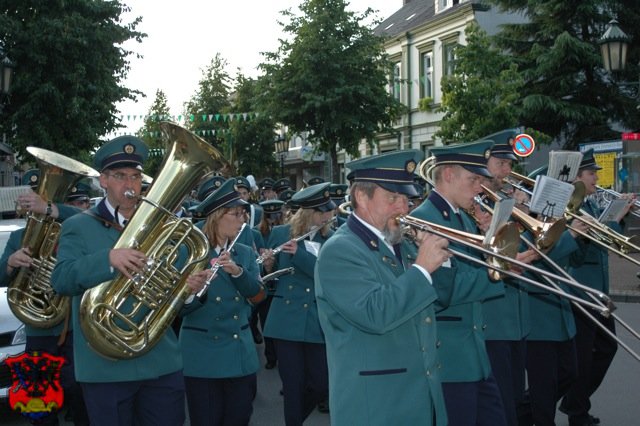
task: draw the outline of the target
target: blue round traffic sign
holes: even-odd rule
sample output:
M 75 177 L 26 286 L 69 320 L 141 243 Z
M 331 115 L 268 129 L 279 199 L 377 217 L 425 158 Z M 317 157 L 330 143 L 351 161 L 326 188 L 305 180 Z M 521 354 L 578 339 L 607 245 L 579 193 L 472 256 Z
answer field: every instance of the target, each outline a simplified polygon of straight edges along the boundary
M 534 139 L 530 135 L 524 134 L 519 134 L 514 138 L 513 145 L 513 150 L 516 155 L 520 157 L 526 157 L 532 154 L 535 148 L 535 143 Z

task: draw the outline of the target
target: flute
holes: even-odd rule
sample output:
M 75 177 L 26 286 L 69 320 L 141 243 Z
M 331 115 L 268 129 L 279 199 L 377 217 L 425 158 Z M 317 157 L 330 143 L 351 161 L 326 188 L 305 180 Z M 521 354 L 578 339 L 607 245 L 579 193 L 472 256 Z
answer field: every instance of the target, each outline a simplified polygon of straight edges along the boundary
M 335 222 L 337 220 L 335 216 L 330 219 L 317 226 L 315 226 L 308 232 L 293 239 L 293 241 L 298 242 L 302 240 L 316 232 L 321 229 L 328 224 Z M 266 253 L 259 256 L 255 261 L 260 265 L 268 258 L 276 255 L 282 251 L 284 246 L 287 243 L 285 243 L 273 249 L 270 253 Z
M 205 282 L 204 287 L 195 295 L 199 298 L 203 297 L 206 293 L 211 282 L 213 278 L 216 274 L 219 269 L 220 269 L 221 265 L 218 261 L 217 257 L 216 259 L 212 264 L 209 270 L 211 273 L 209 277 Z M 246 226 L 246 223 L 243 223 L 239 231 L 235 237 L 225 251 L 230 252 L 239 238 L 243 231 Z

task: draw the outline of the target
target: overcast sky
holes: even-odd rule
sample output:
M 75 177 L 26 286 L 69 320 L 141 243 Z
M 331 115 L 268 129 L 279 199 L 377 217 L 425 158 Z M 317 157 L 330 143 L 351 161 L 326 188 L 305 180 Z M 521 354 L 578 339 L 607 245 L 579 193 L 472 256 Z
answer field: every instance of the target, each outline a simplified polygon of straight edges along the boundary
M 171 114 L 183 114 L 182 106 L 195 92 L 203 71 L 218 51 L 229 63 L 228 71 L 233 75 L 238 67 L 246 76 L 255 77 L 260 74 L 256 67 L 263 59 L 259 52 L 275 51 L 279 45 L 278 38 L 282 35 L 277 20 L 281 18 L 280 11 L 291 8 L 295 11 L 302 0 L 183 0 L 179 1 L 159 0 L 123 0 L 132 9 L 131 14 L 124 17 L 129 22 L 133 16 L 142 16 L 142 21 L 137 30 L 148 34 L 142 43 L 129 43 L 126 47 L 142 55 L 142 59 L 131 58 L 131 68 L 126 81 L 126 87 L 139 90 L 146 94 L 146 98 L 141 98 L 136 102 L 126 102 L 118 105 L 121 114 L 125 115 L 123 123 L 128 131 L 134 132 L 142 126 L 142 120 L 126 119 L 127 115 L 145 115 L 152 104 L 157 89 L 162 89 L 167 96 Z M 350 0 L 350 9 L 361 13 L 368 7 L 376 10 L 379 18 L 384 19 L 402 7 L 403 0 Z

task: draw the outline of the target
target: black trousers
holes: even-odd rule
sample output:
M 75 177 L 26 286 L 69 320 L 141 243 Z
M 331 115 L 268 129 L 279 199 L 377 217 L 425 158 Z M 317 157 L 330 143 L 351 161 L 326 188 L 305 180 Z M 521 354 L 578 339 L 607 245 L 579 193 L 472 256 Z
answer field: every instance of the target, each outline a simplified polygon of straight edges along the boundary
M 521 424 L 534 424 L 538 426 L 555 426 L 555 416 L 557 403 L 566 393 L 576 378 L 577 374 L 576 352 L 574 339 L 563 341 L 539 341 L 531 340 L 527 341 L 527 351 L 526 358 L 528 389 L 528 400 L 525 407 L 521 407 L 522 413 Z
M 247 376 L 228 378 L 209 378 L 185 377 L 185 382 L 190 424 L 194 426 L 248 426 L 253 410 L 252 403 L 256 392 L 257 382 L 255 373 Z
M 263 330 L 273 298 L 271 294 L 263 301 L 253 308 L 250 322 L 253 335 L 260 333 L 258 326 L 258 320 Z M 264 354 L 267 362 L 275 364 L 277 361 L 277 355 L 275 347 L 274 339 L 268 337 L 264 337 Z
M 577 332 L 576 337 L 576 345 L 578 372 L 578 377 L 565 396 L 562 402 L 563 411 L 569 415 L 570 420 L 583 421 L 588 419 L 591 406 L 590 398 L 602 382 L 613 360 L 617 350 L 617 343 L 594 323 L 593 320 L 584 315 L 580 310 L 574 308 L 574 314 Z M 594 312 L 593 317 L 615 334 L 615 321 L 612 317 L 606 318 Z
M 506 419 L 509 426 L 518 426 L 517 408 L 523 401 L 525 386 L 526 340 L 517 340 L 519 341 L 495 340 L 486 340 L 486 347 L 492 370 L 493 375 L 499 388 L 504 407 Z
M 506 421 L 504 412 L 504 408 L 494 376 L 490 375 L 487 379 L 474 382 L 443 382 L 442 386 L 447 412 L 448 420 L 450 426 L 506 426 Z

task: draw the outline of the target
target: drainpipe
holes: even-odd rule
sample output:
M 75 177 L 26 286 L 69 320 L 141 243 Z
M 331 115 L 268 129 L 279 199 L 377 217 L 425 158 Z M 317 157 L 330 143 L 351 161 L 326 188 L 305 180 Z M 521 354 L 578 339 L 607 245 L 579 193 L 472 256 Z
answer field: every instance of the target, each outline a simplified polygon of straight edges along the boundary
M 411 51 L 412 35 L 408 30 L 406 33 L 407 47 L 407 104 L 409 109 L 408 113 L 407 128 L 407 137 L 409 145 L 408 148 L 406 148 L 406 143 L 404 144 L 403 149 L 410 149 L 412 148 L 412 87 L 411 77 L 412 73 L 411 62 Z

